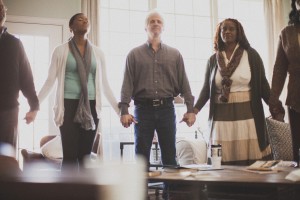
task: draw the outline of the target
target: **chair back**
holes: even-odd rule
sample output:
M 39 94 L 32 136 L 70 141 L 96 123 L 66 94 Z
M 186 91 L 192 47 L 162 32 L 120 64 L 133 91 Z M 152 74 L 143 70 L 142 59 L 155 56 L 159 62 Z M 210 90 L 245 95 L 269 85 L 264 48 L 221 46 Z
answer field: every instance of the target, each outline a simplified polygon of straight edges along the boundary
M 266 123 L 269 139 L 272 152 L 273 156 L 273 159 L 278 160 L 292 161 L 293 159 L 292 144 L 292 139 L 291 135 L 290 126 L 288 123 L 281 122 L 270 118 L 266 118 Z

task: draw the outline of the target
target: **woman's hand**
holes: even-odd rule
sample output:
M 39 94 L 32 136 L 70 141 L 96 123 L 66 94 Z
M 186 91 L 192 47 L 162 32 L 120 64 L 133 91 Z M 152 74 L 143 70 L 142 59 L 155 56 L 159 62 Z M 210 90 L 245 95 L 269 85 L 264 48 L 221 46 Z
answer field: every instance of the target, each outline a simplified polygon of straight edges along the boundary
M 38 111 L 31 111 L 27 112 L 25 117 L 23 118 L 26 120 L 26 124 L 29 124 L 35 120 L 36 116 Z

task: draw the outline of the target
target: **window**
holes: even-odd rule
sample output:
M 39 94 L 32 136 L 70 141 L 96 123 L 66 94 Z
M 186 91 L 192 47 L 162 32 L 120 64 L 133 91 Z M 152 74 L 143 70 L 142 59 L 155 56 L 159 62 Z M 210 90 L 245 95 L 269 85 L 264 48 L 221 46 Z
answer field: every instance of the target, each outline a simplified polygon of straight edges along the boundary
M 126 56 L 130 50 L 146 41 L 146 35 L 144 31 L 144 20 L 148 11 L 155 8 L 163 12 L 165 20 L 165 30 L 162 37 L 163 42 L 179 49 L 184 59 L 185 65 L 192 91 L 196 100 L 200 92 L 203 82 L 207 59 L 213 54 L 213 40 L 215 28 L 217 23 L 226 18 L 236 18 L 242 23 L 251 46 L 255 48 L 265 61 L 266 53 L 264 35 L 265 28 L 263 10 L 263 0 L 154 0 L 105 0 L 101 2 L 101 9 L 100 13 L 101 25 L 100 29 L 101 47 L 105 52 L 110 82 L 117 98 L 120 99 L 120 93 Z M 104 147 L 104 159 L 116 159 L 119 155 L 119 141 L 133 141 L 133 127 L 126 129 L 121 126 L 119 119 L 113 112 L 108 103 L 106 103 L 103 121 Z M 199 127 L 204 133 L 207 129 L 208 105 L 197 116 L 197 121 L 193 127 L 189 128 L 183 123 L 178 123 L 177 132 L 177 136 L 193 136 L 195 131 Z M 186 110 L 185 106 L 181 105 L 176 105 L 177 119 L 179 121 Z M 255 12 L 254 16 L 251 14 Z

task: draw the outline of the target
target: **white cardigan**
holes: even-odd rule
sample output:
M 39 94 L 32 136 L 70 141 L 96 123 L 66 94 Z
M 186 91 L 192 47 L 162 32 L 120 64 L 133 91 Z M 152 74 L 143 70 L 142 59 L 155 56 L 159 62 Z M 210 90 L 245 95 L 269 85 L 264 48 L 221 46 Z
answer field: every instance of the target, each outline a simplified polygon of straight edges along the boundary
M 64 89 L 65 73 L 67 58 L 69 52 L 69 48 L 68 43 L 65 43 L 55 48 L 54 52 L 53 52 L 50 65 L 47 79 L 40 91 L 38 97 L 40 104 L 45 99 L 50 92 L 57 78 L 56 97 L 54 107 L 54 119 L 55 123 L 58 127 L 63 124 L 64 114 Z M 92 51 L 95 56 L 97 65 L 96 66 L 96 77 L 95 81 L 96 93 L 96 108 L 97 116 L 101 122 L 101 117 L 102 97 L 101 92 L 103 91 L 110 104 L 111 104 L 117 114 L 119 115 L 119 110 L 117 101 L 113 94 L 107 79 L 106 72 L 106 68 L 104 56 L 103 52 L 99 48 L 92 44 Z M 99 124 L 99 130 L 101 130 L 101 124 Z

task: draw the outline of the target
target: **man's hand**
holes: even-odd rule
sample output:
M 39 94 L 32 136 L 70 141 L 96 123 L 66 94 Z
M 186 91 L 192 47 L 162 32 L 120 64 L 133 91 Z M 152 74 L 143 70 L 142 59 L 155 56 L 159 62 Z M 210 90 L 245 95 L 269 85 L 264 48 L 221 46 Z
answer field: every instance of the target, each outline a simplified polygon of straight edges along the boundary
M 134 117 L 130 114 L 125 114 L 127 115 L 122 115 L 120 119 L 120 121 L 125 128 L 131 127 L 129 126 L 133 123 L 138 123 Z
M 182 121 L 186 122 L 187 126 L 191 127 L 194 123 L 196 121 L 196 117 L 195 113 L 185 113 L 181 121 L 179 122 L 184 122 Z
M 29 124 L 34 121 L 38 111 L 29 111 L 28 113 L 27 111 L 25 118 L 23 119 L 25 119 L 27 124 Z

